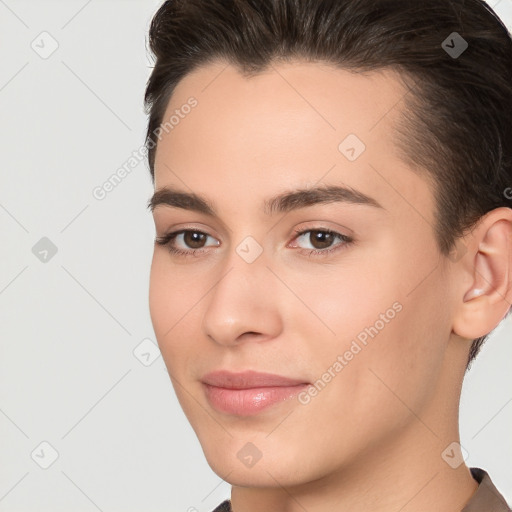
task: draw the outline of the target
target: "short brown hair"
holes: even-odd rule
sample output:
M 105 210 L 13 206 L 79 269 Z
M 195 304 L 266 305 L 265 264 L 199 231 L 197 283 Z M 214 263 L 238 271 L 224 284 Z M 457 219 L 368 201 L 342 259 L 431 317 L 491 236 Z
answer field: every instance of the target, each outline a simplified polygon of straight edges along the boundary
M 260 0 L 166 0 L 152 19 L 149 34 L 150 48 L 156 58 L 155 66 L 148 81 L 144 100 L 149 119 L 146 140 L 150 172 L 154 183 L 154 165 L 157 141 L 154 133 L 161 123 L 174 88 L 182 78 L 196 68 L 217 59 L 222 59 L 235 66 L 248 77 L 266 69 L 274 62 L 300 58 L 315 62 L 326 62 L 341 68 L 363 71 L 391 68 L 415 85 L 404 100 L 405 107 L 397 133 L 397 145 L 405 161 L 420 172 L 424 170 L 436 193 L 436 218 L 435 233 L 441 253 L 447 257 L 455 247 L 456 241 L 487 212 L 498 207 L 511 207 L 510 196 L 504 192 L 512 187 L 512 37 L 502 21 L 484 0 Z M 476 356 L 488 335 L 473 340 L 467 367 Z M 468 47 L 458 56 L 448 52 L 448 48 L 455 47 L 455 41 Z

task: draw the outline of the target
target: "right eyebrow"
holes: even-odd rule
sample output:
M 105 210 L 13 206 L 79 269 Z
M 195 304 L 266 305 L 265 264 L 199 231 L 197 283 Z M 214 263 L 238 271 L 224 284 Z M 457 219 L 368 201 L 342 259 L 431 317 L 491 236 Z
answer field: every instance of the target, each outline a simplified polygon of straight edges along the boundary
M 377 200 L 354 189 L 342 186 L 329 185 L 306 189 L 297 189 L 284 192 L 265 201 L 263 209 L 266 214 L 282 213 L 300 209 L 318 204 L 337 202 L 368 205 L 377 208 L 385 209 Z M 174 207 L 197 212 L 213 217 L 219 217 L 216 208 L 206 197 L 165 186 L 155 192 L 149 201 L 147 206 L 151 211 L 160 206 Z

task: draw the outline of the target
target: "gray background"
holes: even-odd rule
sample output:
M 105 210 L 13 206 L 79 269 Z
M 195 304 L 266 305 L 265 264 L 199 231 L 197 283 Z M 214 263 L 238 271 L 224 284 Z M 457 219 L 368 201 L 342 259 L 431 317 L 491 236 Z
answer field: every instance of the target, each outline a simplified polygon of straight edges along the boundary
M 145 207 L 153 189 L 145 162 L 140 163 L 101 201 L 92 194 L 142 146 L 146 124 L 142 99 L 151 64 L 145 44 L 150 19 L 161 1 L 154 0 L 90 0 L 56 1 L 0 0 L 0 137 L 1 145 L 0 206 L 1 254 L 0 281 L 0 512 L 31 511 L 208 511 L 229 495 L 229 486 L 210 470 L 195 436 L 179 406 L 155 342 L 148 309 L 148 283 L 154 232 L 152 217 Z M 469 453 L 467 465 L 485 468 L 508 501 L 512 501 L 512 371 L 512 323 L 508 319 L 490 339 L 464 382 L 461 411 L 461 443 Z M 490 1 L 507 25 L 512 28 L 512 0 Z

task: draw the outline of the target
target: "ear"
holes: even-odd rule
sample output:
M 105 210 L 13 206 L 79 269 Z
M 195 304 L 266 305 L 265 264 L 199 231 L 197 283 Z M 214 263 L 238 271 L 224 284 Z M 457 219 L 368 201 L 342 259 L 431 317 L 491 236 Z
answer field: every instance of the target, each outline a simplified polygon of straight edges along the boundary
M 464 241 L 467 250 L 464 255 L 457 263 L 457 277 L 461 284 L 457 299 L 452 328 L 455 334 L 467 339 L 474 339 L 489 334 L 500 322 L 505 316 L 511 307 L 512 295 L 512 208 L 500 207 L 489 212 L 481 219 Z

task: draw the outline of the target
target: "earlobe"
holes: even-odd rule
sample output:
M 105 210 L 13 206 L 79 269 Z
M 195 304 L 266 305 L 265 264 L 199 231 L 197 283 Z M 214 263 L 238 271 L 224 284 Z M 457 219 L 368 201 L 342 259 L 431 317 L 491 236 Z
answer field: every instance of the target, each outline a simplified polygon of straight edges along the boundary
M 512 297 L 512 208 L 500 208 L 493 210 L 483 217 L 478 225 L 467 239 L 468 250 L 459 267 L 461 287 L 461 299 L 456 309 L 453 324 L 453 331 L 462 338 L 473 339 L 487 335 L 496 327 L 509 311 Z
M 470 290 L 469 290 L 464 297 L 463 301 L 466 302 L 480 296 L 485 292 L 483 289 L 479 288 L 474 288 Z

